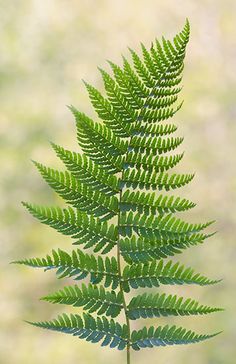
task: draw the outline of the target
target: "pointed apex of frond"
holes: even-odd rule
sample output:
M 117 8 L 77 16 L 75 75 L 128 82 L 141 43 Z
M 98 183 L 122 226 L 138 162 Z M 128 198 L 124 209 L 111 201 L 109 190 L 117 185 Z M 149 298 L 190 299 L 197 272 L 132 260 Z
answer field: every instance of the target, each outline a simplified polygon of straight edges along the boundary
M 69 109 L 73 114 L 74 116 L 78 115 L 76 114 L 80 112 L 76 109 L 77 108 L 72 105 L 70 105 L 66 107 L 70 108 Z
M 25 208 L 29 209 L 33 207 L 33 204 L 31 204 L 25 201 L 21 201 L 21 203 Z
M 190 22 L 188 18 L 186 18 L 185 22 L 185 26 L 188 30 L 189 29 L 190 32 Z

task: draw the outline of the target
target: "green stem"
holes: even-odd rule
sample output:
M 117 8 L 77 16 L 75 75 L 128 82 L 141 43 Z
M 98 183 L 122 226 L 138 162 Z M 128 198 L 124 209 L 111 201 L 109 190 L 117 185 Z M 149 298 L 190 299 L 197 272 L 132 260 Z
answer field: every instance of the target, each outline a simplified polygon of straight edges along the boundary
M 122 285 L 122 280 L 121 282 L 122 277 L 121 262 L 120 245 L 119 236 L 119 232 L 118 232 L 117 251 L 117 260 L 119 277 L 119 281 L 120 291 L 122 295 L 123 307 L 124 308 L 126 321 L 128 333 L 127 352 L 127 364 L 129 364 L 131 363 L 130 358 L 130 323 L 128 315 L 127 305 L 126 304 L 124 291 Z M 119 227 L 120 213 L 119 211 L 118 218 L 118 229 Z M 120 190 L 120 194 L 119 196 L 121 202 L 122 190 Z

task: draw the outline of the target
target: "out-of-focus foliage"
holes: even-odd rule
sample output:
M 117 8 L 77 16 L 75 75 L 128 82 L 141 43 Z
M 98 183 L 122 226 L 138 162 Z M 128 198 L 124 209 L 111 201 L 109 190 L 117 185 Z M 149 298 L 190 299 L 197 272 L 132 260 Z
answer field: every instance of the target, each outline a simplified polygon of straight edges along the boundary
M 235 359 L 235 291 L 234 287 L 235 265 L 236 182 L 235 173 L 236 138 L 235 115 L 236 74 L 235 70 L 236 48 L 236 4 L 234 0 L 214 0 L 147 1 L 103 0 L 99 1 L 27 0 L 0 0 L 0 100 L 1 218 L 1 272 L 0 276 L 1 300 L 0 363 L 20 364 L 31 363 L 39 364 L 110 363 L 115 354 L 107 349 L 96 347 L 96 351 L 91 349 L 90 345 L 71 337 L 38 330 L 22 322 L 22 317 L 32 321 L 37 315 L 50 320 L 55 313 L 55 307 L 50 307 L 43 301 L 37 303 L 36 299 L 63 286 L 60 280 L 55 287 L 54 275 L 49 273 L 42 278 L 41 272 L 23 269 L 10 265 L 9 262 L 22 256 L 42 256 L 52 248 L 68 248 L 69 240 L 37 222 L 28 216 L 20 204 L 20 200 L 32 200 L 32 193 L 36 203 L 60 203 L 60 201 L 41 180 L 30 162 L 31 158 L 56 166 L 57 160 L 47 141 L 51 140 L 70 149 L 77 149 L 73 119 L 65 105 L 72 104 L 91 115 L 88 98 L 81 81 L 81 77 L 101 89 L 102 83 L 93 64 L 106 68 L 105 58 L 119 63 L 121 53 L 128 57 L 127 44 L 137 49 L 139 38 L 146 44 L 162 34 L 172 36 L 188 16 L 192 25 L 192 34 L 185 68 L 184 87 L 182 95 L 186 102 L 176 117 L 181 134 L 185 136 L 185 169 L 197 171 L 197 175 L 184 196 L 198 203 L 191 215 L 197 219 L 212 216 L 217 220 L 217 235 L 200 248 L 194 247 L 184 253 L 182 257 L 185 262 L 213 277 L 217 268 L 224 281 L 220 286 L 203 291 L 196 287 L 194 294 L 204 302 L 216 302 L 227 310 L 216 317 L 174 318 L 176 325 L 184 320 L 184 326 L 201 331 L 214 331 L 217 326 L 223 328 L 225 333 L 210 342 L 196 346 L 161 348 L 139 354 L 133 359 L 136 364 L 147 362 L 187 364 L 191 356 L 191 364 L 233 364 Z M 178 294 L 188 296 L 188 288 L 180 288 Z M 122 354 L 117 353 L 116 362 L 121 363 Z M 157 318 L 156 325 L 164 320 Z M 58 313 L 65 309 L 58 307 Z

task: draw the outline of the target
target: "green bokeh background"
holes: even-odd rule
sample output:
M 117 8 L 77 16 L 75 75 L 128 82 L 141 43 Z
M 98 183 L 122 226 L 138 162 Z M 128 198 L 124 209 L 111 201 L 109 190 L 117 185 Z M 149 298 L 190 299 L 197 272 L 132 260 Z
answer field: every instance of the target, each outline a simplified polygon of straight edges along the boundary
M 102 89 L 102 83 L 97 66 L 107 68 L 106 58 L 121 64 L 121 53 L 128 56 L 127 46 L 138 49 L 140 40 L 148 46 L 153 39 L 162 35 L 171 37 L 182 28 L 186 17 L 191 20 L 191 39 L 187 54 L 182 97 L 186 102 L 174 119 L 179 126 L 178 133 L 185 136 L 183 148 L 186 152 L 183 163 L 178 169 L 188 172 L 197 171 L 196 176 L 192 184 L 181 191 L 182 195 L 197 202 L 197 207 L 187 215 L 193 221 L 216 218 L 215 228 L 219 233 L 203 245 L 188 250 L 178 258 L 206 275 L 225 279 L 219 286 L 209 287 L 169 288 L 164 290 L 198 298 L 204 303 L 226 307 L 225 312 L 204 317 L 192 317 L 151 320 L 155 323 L 172 322 L 200 332 L 213 332 L 224 329 L 224 333 L 212 340 L 202 344 L 146 350 L 133 354 L 133 363 L 178 364 L 234 364 L 236 355 L 235 342 L 236 311 L 235 266 L 236 179 L 235 175 L 236 133 L 235 121 L 236 113 L 235 99 L 236 93 L 236 4 L 235 0 L 164 0 L 131 1 L 119 0 L 82 1 L 76 0 L 0 0 L 0 109 L 1 221 L 0 324 L 0 364 L 76 364 L 95 364 L 125 363 L 124 353 L 99 347 L 69 336 L 37 329 L 26 324 L 23 320 L 44 320 L 52 318 L 62 311 L 71 312 L 70 308 L 58 307 L 37 300 L 69 282 L 56 282 L 54 274 L 8 264 L 11 260 L 25 257 L 42 256 L 55 247 L 70 249 L 70 239 L 63 237 L 51 229 L 40 224 L 26 213 L 20 203 L 21 200 L 47 204 L 62 204 L 41 179 L 30 161 L 31 157 L 46 164 L 62 167 L 51 150 L 48 140 L 72 149 L 77 149 L 73 119 L 66 105 L 72 104 L 94 117 L 83 83 L 82 78 Z M 141 321 L 131 325 L 136 328 L 143 326 Z

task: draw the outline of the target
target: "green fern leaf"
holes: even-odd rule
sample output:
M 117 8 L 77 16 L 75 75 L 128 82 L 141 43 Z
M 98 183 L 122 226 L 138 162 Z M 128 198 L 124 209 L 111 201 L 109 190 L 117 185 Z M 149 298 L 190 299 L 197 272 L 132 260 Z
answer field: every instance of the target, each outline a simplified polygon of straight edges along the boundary
M 109 292 L 104 289 L 103 286 L 97 286 L 90 284 L 88 286 L 83 283 L 80 289 L 77 285 L 73 286 L 67 286 L 63 289 L 55 293 L 41 298 L 43 300 L 53 303 L 63 304 L 70 305 L 77 307 L 83 306 L 83 309 L 88 311 L 90 313 L 97 312 L 98 315 L 106 314 L 106 316 L 116 317 L 121 311 L 123 307 L 122 302 L 122 296 L 120 292 L 117 293 L 114 291 Z
M 123 66 L 124 72 L 127 78 L 131 84 L 131 86 L 139 96 L 142 99 L 149 97 L 149 91 L 146 86 L 140 79 L 136 73 L 134 71 L 132 67 L 129 63 L 125 57 L 123 57 Z
M 115 136 L 111 130 L 103 125 L 94 122 L 84 114 L 79 112 L 75 108 L 71 107 L 71 109 L 76 118 L 77 126 L 77 136 L 79 144 L 82 149 L 87 156 L 98 164 L 109 173 L 115 173 L 121 171 L 122 165 L 122 154 L 124 154 L 127 148 L 127 147 L 121 138 Z
M 154 261 L 145 264 L 139 263 L 125 266 L 123 272 L 123 279 L 122 283 L 125 292 L 129 292 L 131 288 L 135 289 L 139 288 L 148 287 L 159 287 L 161 284 L 166 285 L 173 285 L 194 284 L 202 286 L 215 284 L 219 282 L 219 280 L 212 280 L 198 273 L 195 273 L 193 269 L 189 267 L 187 268 L 179 263 L 180 262 L 174 263 L 169 260 L 166 264 L 162 259 L 158 262 Z
M 139 116 L 139 120 L 141 120 L 146 123 L 153 123 L 163 121 L 168 119 L 172 117 L 179 111 L 182 106 L 182 103 L 177 106 L 178 107 L 172 108 L 168 107 L 164 107 L 157 109 L 152 109 L 146 108 L 141 112 Z
M 132 151 L 128 153 L 127 154 L 126 163 L 127 167 L 130 167 L 141 168 L 145 171 L 149 171 L 150 172 L 154 170 L 156 171 L 154 172 L 163 172 L 168 170 L 171 168 L 175 167 L 182 159 L 184 155 L 184 153 L 169 156 L 155 155 L 152 153 L 144 153 L 140 154 L 135 152 L 136 151 Z M 147 183 L 146 186 L 148 186 Z
M 198 315 L 208 314 L 214 312 L 221 311 L 222 309 L 199 304 L 198 302 L 190 298 L 184 300 L 183 297 L 177 297 L 176 295 L 156 294 L 155 295 L 151 294 L 144 293 L 133 298 L 128 305 L 128 311 L 130 319 L 135 320 L 139 318 L 148 318 L 164 316 L 168 316 L 175 315 L 173 316 Z
M 124 119 L 129 123 L 131 122 L 135 122 L 138 116 L 138 114 L 136 110 L 131 106 L 129 101 L 126 98 L 123 93 L 120 92 L 119 88 L 116 84 L 116 83 L 111 77 L 108 73 L 101 69 L 100 70 L 103 78 L 105 89 L 107 93 L 109 99 L 114 109 Z
M 132 344 L 132 348 L 135 350 L 139 350 L 142 348 L 151 348 L 155 346 L 159 346 L 176 345 L 197 343 L 211 338 L 219 334 L 219 333 L 208 335 L 201 335 L 197 334 L 192 331 L 188 331 L 182 327 L 170 326 L 167 325 L 163 327 L 160 326 L 156 329 L 152 326 L 147 329 L 146 327 L 138 331 L 133 331 L 131 336 Z
M 130 48 L 129 50 L 130 50 L 132 57 L 134 66 L 138 74 L 144 83 L 146 87 L 151 88 L 153 88 L 155 85 L 155 81 L 154 81 L 152 76 L 147 68 L 135 51 Z
M 39 327 L 69 334 L 76 336 L 89 342 L 96 343 L 102 341 L 101 346 L 105 346 L 109 345 L 111 349 L 112 348 L 116 348 L 122 350 L 126 347 L 127 343 L 127 329 L 126 325 L 121 326 L 121 325 L 113 320 L 107 320 L 105 316 L 99 317 L 95 320 L 91 315 L 84 313 L 82 318 L 78 315 L 73 315 L 61 314 L 58 318 L 51 321 L 41 322 L 27 322 L 33 325 Z
M 118 181 L 115 175 L 110 175 L 102 169 L 85 155 L 82 155 L 78 153 L 66 150 L 62 147 L 52 143 L 52 145 L 57 154 L 59 158 L 63 161 L 67 168 L 76 179 L 85 184 L 89 186 L 95 190 L 106 193 L 106 195 L 114 195 L 119 192 Z
M 151 241 L 145 240 L 142 238 L 136 238 L 134 237 L 121 239 L 120 246 L 121 244 L 121 253 L 126 262 L 130 264 L 142 262 L 143 263 L 157 259 L 157 260 L 178 254 L 182 253 L 186 249 L 190 247 L 201 243 L 211 235 L 199 234 L 193 234 L 192 236 L 179 239 L 169 238 L 163 238 L 153 242 Z
M 182 137 L 173 135 L 178 127 L 169 121 L 184 103 L 179 100 L 186 47 L 189 40 L 190 27 L 187 19 L 182 31 L 174 37 L 173 41 L 163 38 L 154 42 L 148 47 L 141 43 L 140 53 L 130 48 L 132 62 L 123 57 L 123 65 L 119 66 L 108 60 L 112 75 L 103 69 L 99 69 L 103 80 L 105 91 L 104 95 L 90 84 L 84 81 L 92 105 L 100 120 L 94 120 L 72 106 L 69 107 L 76 121 L 78 143 L 82 153 L 71 151 L 52 143 L 52 147 L 67 169 L 63 172 L 47 167 L 40 163 L 34 162 L 46 182 L 69 206 L 65 208 L 41 206 L 27 203 L 22 203 L 34 217 L 59 232 L 72 238 L 74 245 L 79 245 L 84 249 L 90 249 L 96 254 L 87 254 L 78 249 L 68 253 L 59 249 L 43 258 L 33 258 L 18 260 L 13 263 L 55 271 L 58 279 L 69 278 L 77 281 L 88 279 L 88 284 L 66 286 L 58 291 L 43 297 L 44 301 L 84 308 L 83 316 L 63 314 L 52 321 L 31 323 L 36 326 L 73 335 L 93 343 L 127 350 L 127 364 L 130 364 L 130 351 L 148 347 L 196 343 L 213 337 L 218 334 L 198 334 L 177 326 L 152 327 L 132 331 L 131 320 L 167 316 L 204 315 L 222 310 L 216 307 L 199 304 L 195 299 L 178 297 L 174 294 L 146 292 L 130 298 L 130 302 L 126 303 L 126 293 L 138 288 L 151 288 L 168 285 L 213 285 L 221 280 L 210 279 L 188 267 L 165 259 L 181 253 L 187 249 L 202 243 L 215 233 L 204 231 L 214 222 L 198 223 L 187 222 L 174 215 L 195 208 L 195 203 L 185 198 L 163 192 L 183 187 L 192 181 L 194 174 L 170 171 L 182 161 L 184 153 L 176 151 L 183 141 Z M 121 324 L 112 320 L 122 312 L 127 324 Z M 110 253 L 104 258 L 100 255 Z
M 118 268 L 116 259 L 113 256 L 110 260 L 107 256 L 104 261 L 100 256 L 96 258 L 92 255 L 85 254 L 78 249 L 70 254 L 64 251 L 59 249 L 57 253 L 54 249 L 52 252 L 52 256 L 47 255 L 47 257 L 43 258 L 32 258 L 13 262 L 13 263 L 27 265 L 36 268 L 43 268 L 46 270 L 56 269 L 58 278 L 71 277 L 76 280 L 81 280 L 88 276 L 90 277 L 90 280 L 93 284 L 97 284 L 104 280 L 104 286 L 107 287 L 112 286 L 112 289 L 116 289 L 119 283 L 118 276 Z
M 173 124 L 150 124 L 148 125 L 136 125 L 135 128 L 136 132 L 141 135 L 158 136 L 163 136 L 168 135 L 173 133 L 177 130 L 177 126 L 176 126 Z M 155 99 L 156 98 L 152 99 L 155 100 Z
M 161 237 L 156 240 L 146 240 L 142 238 L 137 238 L 133 235 L 130 239 L 126 237 L 120 240 L 120 245 L 121 253 L 126 262 L 130 264 L 142 262 L 143 263 L 157 259 L 157 260 L 178 254 L 182 253 L 182 251 L 192 246 L 203 243 L 203 241 L 215 234 L 207 234 L 197 233 L 189 236 L 173 237 Z
M 85 82 L 85 85 L 89 93 L 89 95 L 91 102 L 99 116 L 109 128 L 113 131 L 116 136 L 121 137 L 128 137 L 129 135 L 129 128 L 127 128 L 127 124 L 125 124 L 125 119 L 122 118 L 112 107 L 108 100 L 101 95 L 101 93 L 92 86 Z
M 181 211 L 185 211 L 196 206 L 196 204 L 192 202 L 185 199 L 181 199 L 180 197 L 159 195 L 157 199 L 155 193 L 148 193 L 137 191 L 137 192 L 127 189 L 124 193 L 121 200 L 122 204 L 122 209 L 126 210 L 130 210 L 137 211 L 142 214 L 142 213 L 149 214 L 153 214 L 159 213 L 159 214 L 180 212 Z
M 46 167 L 39 163 L 34 162 L 36 166 L 46 181 L 66 202 L 70 204 L 74 207 L 93 215 L 103 217 L 102 219 L 109 219 L 118 214 L 118 200 L 115 196 L 107 197 L 103 192 L 95 191 L 86 185 L 80 182 L 68 172 L 59 172 L 56 170 Z
M 108 225 L 107 222 L 102 222 L 92 216 L 90 217 L 78 210 L 73 210 L 72 208 L 64 209 L 57 207 L 46 207 L 23 203 L 24 206 L 28 209 L 31 214 L 45 224 L 55 229 L 65 235 L 69 235 L 77 241 L 73 244 L 85 244 L 84 249 L 89 248 L 94 246 L 94 251 L 99 251 L 103 248 L 102 253 L 106 253 L 111 250 L 113 246 L 117 244 L 117 228 L 113 225 Z
M 146 151 L 147 152 L 151 152 L 155 154 L 161 154 L 175 149 L 182 143 L 183 139 L 183 138 L 176 137 L 178 138 L 171 138 L 163 139 L 163 137 L 156 137 L 150 136 L 152 137 L 140 136 L 134 136 L 131 141 L 130 146 L 133 147 L 134 151 L 140 152 L 142 153 Z
M 138 188 L 143 189 L 143 188 L 150 189 L 149 188 L 169 191 L 170 189 L 174 189 L 182 187 L 186 185 L 192 181 L 194 177 L 194 174 L 174 174 L 170 175 L 167 173 L 162 172 L 157 175 L 156 171 L 152 172 L 144 170 L 138 169 L 139 170 L 131 169 L 127 169 L 123 174 L 123 178 L 122 180 L 126 187 Z
M 117 65 L 110 61 L 108 61 L 113 71 L 115 79 L 117 82 L 119 86 L 120 90 L 119 90 L 121 94 L 122 94 L 134 110 L 139 109 L 143 107 L 144 103 L 144 102 L 140 96 L 140 92 L 137 92 L 137 88 L 133 85 L 132 81 L 127 78 L 124 71 Z
M 151 239 L 153 240 L 164 237 L 188 236 L 192 234 L 198 233 L 213 223 L 214 221 L 206 222 L 208 223 L 191 224 L 184 221 L 176 217 L 171 214 L 165 215 L 160 215 L 157 217 L 154 215 L 138 214 L 134 214 L 131 210 L 129 213 L 123 212 L 120 216 L 120 220 L 119 233 L 123 236 L 127 236 L 131 237 L 133 232 L 147 239 Z

